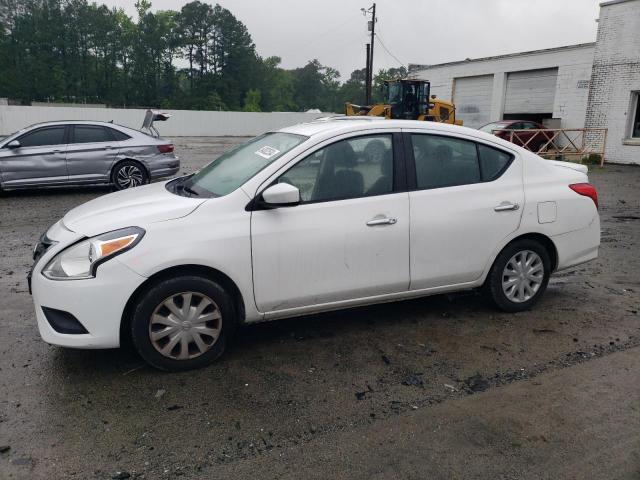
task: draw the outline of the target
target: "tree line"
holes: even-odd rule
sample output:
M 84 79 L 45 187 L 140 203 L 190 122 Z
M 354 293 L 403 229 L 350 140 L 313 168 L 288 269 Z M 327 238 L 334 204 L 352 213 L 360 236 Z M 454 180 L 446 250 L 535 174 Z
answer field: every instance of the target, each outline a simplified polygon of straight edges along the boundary
M 184 5 L 180 11 L 168 10 L 152 11 L 150 0 L 136 1 L 137 22 L 122 10 L 82 0 L 0 0 L 0 96 L 18 100 L 25 104 L 35 101 L 85 103 L 102 103 L 115 107 L 155 107 L 179 109 L 267 111 L 303 111 L 314 108 L 329 112 L 342 112 L 344 102 L 364 103 L 365 69 L 355 69 L 344 83 L 338 70 L 311 59 L 304 67 L 287 70 L 280 67 L 281 59 L 276 56 L 265 58 L 259 56 L 247 27 L 225 8 L 195 0 Z M 387 78 L 405 75 L 407 70 L 400 68 L 379 71 L 374 80 L 374 99 L 381 100 L 381 84 Z

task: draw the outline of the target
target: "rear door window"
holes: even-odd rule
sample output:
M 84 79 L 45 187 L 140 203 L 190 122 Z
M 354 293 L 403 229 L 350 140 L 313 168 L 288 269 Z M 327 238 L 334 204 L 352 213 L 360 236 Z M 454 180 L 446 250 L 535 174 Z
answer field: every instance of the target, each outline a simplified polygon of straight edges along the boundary
M 54 145 L 59 145 L 64 143 L 65 125 L 59 126 L 42 128 L 25 134 L 18 139 L 22 147 L 32 147 Z
M 107 128 L 98 126 L 80 125 L 74 125 L 74 137 L 73 143 L 77 144 L 80 143 L 96 143 L 109 142 L 114 140 Z
M 454 138 L 441 136 L 421 134 L 411 134 L 416 171 L 416 181 L 418 189 L 431 189 L 477 183 L 481 181 L 481 175 L 476 146 L 475 142 Z

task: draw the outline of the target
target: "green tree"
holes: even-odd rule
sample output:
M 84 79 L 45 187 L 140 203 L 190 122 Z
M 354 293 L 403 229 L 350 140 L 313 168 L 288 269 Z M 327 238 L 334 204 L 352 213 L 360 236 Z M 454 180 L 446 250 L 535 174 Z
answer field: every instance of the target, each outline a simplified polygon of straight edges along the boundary
M 257 112 L 261 111 L 260 106 L 261 95 L 259 90 L 255 89 L 251 89 L 246 92 L 245 96 L 244 101 L 243 111 L 248 112 Z
M 260 87 L 262 94 L 262 99 L 261 103 L 263 111 L 294 111 L 298 109 L 293 97 L 295 89 L 294 80 L 292 73 L 279 67 L 281 61 L 280 57 L 270 57 L 262 61 L 259 77 L 261 79 L 260 83 Z
M 341 85 L 338 71 L 313 60 L 300 68 L 289 70 L 281 69 L 279 57 L 260 58 L 247 27 L 227 9 L 196 0 L 186 4 L 179 11 L 169 10 L 153 11 L 150 0 L 137 0 L 135 21 L 122 10 L 84 0 L 0 0 L 0 95 L 20 99 L 26 103 L 35 100 L 57 102 L 98 102 L 110 105 L 224 110 L 277 111 L 317 108 L 327 111 L 342 111 L 344 101 L 361 98 L 363 90 L 362 71 L 354 71 L 348 81 Z M 378 82 L 392 71 L 382 71 L 376 78 Z
M 294 101 L 303 111 L 316 108 L 326 111 L 342 111 L 341 98 L 340 93 L 339 72 L 333 68 L 324 66 L 317 60 L 311 60 L 303 67 L 292 71 L 295 81 Z

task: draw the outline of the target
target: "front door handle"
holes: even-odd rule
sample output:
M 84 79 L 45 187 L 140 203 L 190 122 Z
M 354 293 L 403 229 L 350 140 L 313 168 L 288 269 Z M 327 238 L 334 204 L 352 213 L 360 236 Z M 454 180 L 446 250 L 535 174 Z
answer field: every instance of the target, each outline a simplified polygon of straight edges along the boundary
M 386 218 L 378 218 L 371 220 L 366 223 L 367 226 L 372 226 L 389 225 L 393 225 L 397 223 L 397 218 L 388 217 Z
M 518 210 L 519 208 L 519 204 L 515 203 L 507 202 L 503 202 L 498 205 L 498 206 L 494 207 L 494 211 L 498 212 L 505 211 L 511 211 Z

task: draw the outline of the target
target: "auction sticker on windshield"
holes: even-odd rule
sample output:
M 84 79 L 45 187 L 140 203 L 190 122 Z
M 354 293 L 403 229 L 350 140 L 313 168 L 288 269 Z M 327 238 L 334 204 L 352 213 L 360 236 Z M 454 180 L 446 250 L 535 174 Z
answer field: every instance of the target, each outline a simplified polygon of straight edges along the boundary
M 254 153 L 266 159 L 268 159 L 277 154 L 281 152 L 280 151 L 272 147 L 268 146 L 264 146 Z

